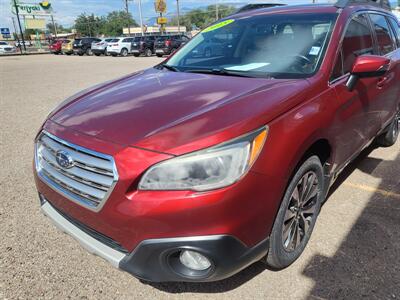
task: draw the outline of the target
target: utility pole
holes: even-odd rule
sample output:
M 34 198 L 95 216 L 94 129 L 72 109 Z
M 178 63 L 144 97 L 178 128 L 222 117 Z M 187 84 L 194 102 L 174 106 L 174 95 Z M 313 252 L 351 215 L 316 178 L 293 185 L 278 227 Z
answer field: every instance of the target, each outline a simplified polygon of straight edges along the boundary
M 130 0 L 124 0 L 125 2 L 125 9 L 127 14 L 128 22 L 128 36 L 131 36 L 131 32 L 130 27 L 131 26 L 129 16 L 129 10 L 128 1 Z
M 57 29 L 56 25 L 54 21 L 53 15 L 51 15 L 51 19 L 53 26 L 54 30 L 55 38 L 57 38 Z
M 17 30 L 15 23 L 15 20 L 13 16 L 12 19 L 14 30 L 15 36 L 19 45 L 21 45 L 20 42 L 18 35 Z M 23 53 L 22 51 L 22 47 L 19 47 L 21 54 Z
M 179 0 L 176 0 L 177 4 L 177 16 L 178 30 L 179 35 L 180 33 L 180 11 Z
M 218 0 L 216 0 L 216 5 L 215 3 L 216 9 L 216 20 L 220 19 L 219 18 L 219 13 Z
M 142 37 L 144 35 L 143 26 L 142 8 L 141 0 L 137 1 L 139 2 L 139 13 L 140 21 L 141 33 Z
M 19 10 L 18 6 L 16 2 L 16 0 L 13 0 L 13 2 L 15 9 L 17 17 L 17 19 L 20 31 L 22 42 L 24 49 L 25 53 L 26 51 L 26 47 L 23 33 L 20 20 L 19 15 Z M 22 48 L 20 44 L 21 54 L 22 52 Z

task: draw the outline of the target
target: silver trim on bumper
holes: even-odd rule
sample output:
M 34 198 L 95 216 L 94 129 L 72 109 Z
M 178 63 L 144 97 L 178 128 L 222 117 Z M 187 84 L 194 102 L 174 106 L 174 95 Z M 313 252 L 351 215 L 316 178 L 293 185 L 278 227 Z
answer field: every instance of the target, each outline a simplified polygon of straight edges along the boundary
M 114 267 L 119 268 L 119 263 L 126 255 L 120 252 L 105 245 L 92 237 L 71 223 L 60 214 L 46 201 L 41 207 L 42 212 L 51 219 L 56 226 L 61 230 L 66 233 L 70 235 L 80 243 L 85 249 L 91 253 L 99 256 L 111 263 Z

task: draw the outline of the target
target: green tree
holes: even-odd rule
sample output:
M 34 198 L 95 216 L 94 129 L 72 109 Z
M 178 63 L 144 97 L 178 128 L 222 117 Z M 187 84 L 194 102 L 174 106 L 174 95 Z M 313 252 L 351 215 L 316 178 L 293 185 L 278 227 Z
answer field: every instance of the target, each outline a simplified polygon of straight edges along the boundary
M 123 29 L 124 27 L 133 26 L 138 26 L 138 25 L 130 13 L 126 13 L 125 11 L 113 11 L 108 14 L 103 28 L 103 34 L 107 36 L 118 36 L 122 34 L 123 33 Z
M 64 27 L 60 24 L 59 24 L 56 22 L 54 23 L 56 28 L 57 28 L 57 33 L 60 33 L 69 32 L 69 29 Z M 55 33 L 54 26 L 52 22 L 46 24 L 46 27 L 49 32 L 54 34 Z
M 82 14 L 76 18 L 74 27 L 78 33 L 79 33 L 83 36 L 95 36 L 99 35 L 103 33 L 106 20 L 104 17 L 98 17 L 93 14 L 90 15 Z
M 186 27 L 187 30 L 192 30 L 192 28 L 204 29 L 205 28 L 212 23 L 216 21 L 216 9 L 215 5 L 211 5 L 204 9 L 196 9 L 192 10 L 185 14 L 180 17 L 180 25 Z M 223 18 L 231 14 L 236 11 L 235 7 L 227 5 L 218 5 L 219 18 Z M 177 24 L 177 17 L 174 17 L 167 25 L 176 26 Z

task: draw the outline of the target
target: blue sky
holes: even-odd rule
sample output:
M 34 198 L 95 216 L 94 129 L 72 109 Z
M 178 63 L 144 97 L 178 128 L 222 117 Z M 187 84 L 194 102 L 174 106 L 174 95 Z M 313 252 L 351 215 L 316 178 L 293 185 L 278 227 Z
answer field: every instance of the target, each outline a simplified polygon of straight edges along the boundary
M 114 10 L 120 10 L 124 8 L 124 0 L 88 0 L 84 1 L 80 0 L 50 0 L 50 1 L 55 12 L 54 17 L 56 22 L 70 27 L 78 14 L 83 13 L 99 15 L 104 15 Z M 179 0 L 180 6 L 182 10 L 205 6 L 216 3 L 216 1 L 221 4 L 237 4 L 250 2 L 246 0 Z M 11 17 L 13 16 L 10 11 L 10 0 L 0 0 L 0 27 L 9 27 L 13 32 Z M 153 4 L 155 0 L 142 0 L 142 11 L 145 20 L 156 16 Z M 130 0 L 129 4 L 129 8 L 136 20 L 139 20 L 138 11 L 138 0 Z M 280 0 L 265 1 L 259 0 L 259 2 L 283 2 L 288 4 L 311 3 L 311 0 L 293 0 L 279 1 Z M 168 8 L 168 13 L 172 14 L 176 13 L 176 0 L 167 0 Z M 34 3 L 41 1 L 39 0 L 28 0 L 20 2 Z M 317 2 L 325 2 L 328 0 L 317 0 Z M 258 2 L 257 1 L 249 1 L 251 2 Z

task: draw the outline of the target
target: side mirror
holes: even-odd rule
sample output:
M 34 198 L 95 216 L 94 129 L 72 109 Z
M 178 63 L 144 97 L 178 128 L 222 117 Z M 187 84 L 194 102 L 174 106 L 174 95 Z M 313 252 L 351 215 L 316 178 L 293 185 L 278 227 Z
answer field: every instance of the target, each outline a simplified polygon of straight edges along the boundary
M 364 78 L 379 77 L 384 75 L 387 71 L 389 67 L 390 63 L 390 59 L 385 57 L 373 55 L 364 55 L 358 57 L 355 62 L 352 69 L 351 74 L 347 82 L 346 81 L 346 86 L 351 92 L 360 78 Z

